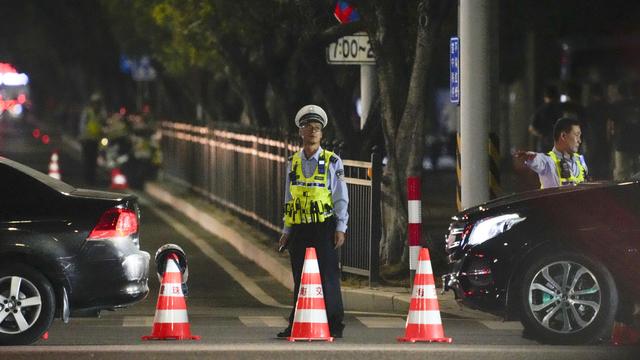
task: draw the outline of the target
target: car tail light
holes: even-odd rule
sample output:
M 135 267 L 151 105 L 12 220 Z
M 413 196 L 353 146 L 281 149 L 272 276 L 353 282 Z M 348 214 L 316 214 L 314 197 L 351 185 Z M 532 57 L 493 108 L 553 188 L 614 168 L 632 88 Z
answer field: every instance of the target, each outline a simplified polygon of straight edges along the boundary
M 136 233 L 138 230 L 138 221 L 136 213 L 132 209 L 116 208 L 111 208 L 104 212 L 100 218 L 97 224 L 91 232 L 87 240 L 97 240 L 118 237 L 124 237 Z

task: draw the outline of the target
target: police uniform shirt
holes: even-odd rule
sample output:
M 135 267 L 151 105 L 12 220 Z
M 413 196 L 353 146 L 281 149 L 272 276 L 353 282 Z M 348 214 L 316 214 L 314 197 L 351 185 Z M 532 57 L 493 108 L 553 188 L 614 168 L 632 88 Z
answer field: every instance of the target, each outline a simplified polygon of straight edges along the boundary
M 537 153 L 534 159 L 525 161 L 525 165 L 538 174 L 542 188 L 556 187 L 560 186 L 560 178 L 554 161 L 548 154 L 542 153 Z M 564 158 L 568 163 L 570 167 L 572 176 L 577 177 L 580 175 L 580 170 L 575 158 L 572 154 L 569 158 L 563 154 L 554 147 L 552 150 L 557 156 L 560 159 Z M 588 171 L 587 166 L 582 155 L 579 158 L 585 170 L 585 175 Z
M 334 162 L 329 161 L 328 165 L 327 180 L 328 187 L 331 193 L 333 204 L 333 212 L 336 219 L 336 231 L 346 232 L 347 227 L 348 215 L 347 209 L 349 201 L 347 187 L 344 177 L 344 170 L 342 160 L 336 155 L 334 155 L 338 160 Z M 300 155 L 303 175 L 308 178 L 312 176 L 318 164 L 319 158 L 323 150 L 320 146 L 318 149 L 311 157 L 307 159 L 303 149 L 300 151 Z M 290 181 L 289 176 L 285 176 L 285 204 L 289 202 L 292 197 L 290 191 Z M 291 161 L 288 160 L 286 174 L 291 173 Z M 286 226 L 283 229 L 283 233 L 288 234 L 291 232 L 291 228 Z

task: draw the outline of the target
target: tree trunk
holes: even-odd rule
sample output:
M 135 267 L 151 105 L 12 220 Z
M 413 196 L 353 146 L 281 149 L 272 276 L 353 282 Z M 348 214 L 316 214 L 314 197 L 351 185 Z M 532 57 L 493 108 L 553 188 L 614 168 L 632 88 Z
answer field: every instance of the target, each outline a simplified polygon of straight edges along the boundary
M 406 178 L 410 176 L 420 176 L 423 153 L 423 124 L 427 119 L 426 104 L 427 77 L 433 57 L 433 41 L 448 11 L 452 7 L 450 1 L 424 0 L 418 1 L 418 24 L 414 59 L 410 75 L 404 64 L 407 58 L 397 40 L 401 38 L 401 26 L 393 15 L 400 5 L 396 2 L 382 0 L 360 3 L 364 17 L 372 20 L 368 22 L 368 29 L 376 56 L 383 120 L 383 128 L 388 162 L 385 169 L 385 180 L 383 188 L 383 218 L 384 230 L 380 248 L 381 264 L 391 265 L 407 261 L 406 240 L 407 216 Z

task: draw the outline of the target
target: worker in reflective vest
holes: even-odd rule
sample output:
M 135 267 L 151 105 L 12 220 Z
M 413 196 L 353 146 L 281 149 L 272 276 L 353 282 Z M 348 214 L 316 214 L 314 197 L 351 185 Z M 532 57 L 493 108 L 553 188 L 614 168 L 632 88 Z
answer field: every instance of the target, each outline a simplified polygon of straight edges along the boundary
M 99 143 L 103 135 L 103 127 L 105 123 L 106 113 L 102 99 L 102 97 L 98 92 L 91 95 L 89 104 L 82 111 L 79 123 L 79 139 L 81 144 L 83 164 L 83 170 L 85 182 L 90 185 L 94 185 L 96 181 L 96 172 Z
M 299 110 L 295 119 L 304 148 L 289 158 L 285 188 L 284 227 L 279 243 L 280 249 L 289 248 L 294 284 L 294 304 L 289 319 L 289 326 L 277 335 L 280 337 L 289 337 L 294 319 L 295 307 L 299 290 L 306 247 L 315 247 L 321 276 L 324 297 L 331 336 L 338 338 L 342 337 L 344 313 L 340 287 L 340 274 L 337 249 L 344 244 L 348 218 L 348 196 L 342 161 L 337 155 L 320 147 L 323 128 L 327 125 L 328 119 L 323 109 L 315 105 L 306 105 Z
M 576 185 L 584 181 L 587 177 L 588 169 L 584 157 L 577 152 L 581 142 L 581 134 L 580 123 L 577 119 L 569 118 L 560 118 L 556 123 L 554 127 L 554 147 L 549 153 L 539 153 L 528 151 L 515 151 L 514 158 L 524 160 L 525 165 L 538 174 L 541 186 L 543 188 L 555 187 L 569 185 Z

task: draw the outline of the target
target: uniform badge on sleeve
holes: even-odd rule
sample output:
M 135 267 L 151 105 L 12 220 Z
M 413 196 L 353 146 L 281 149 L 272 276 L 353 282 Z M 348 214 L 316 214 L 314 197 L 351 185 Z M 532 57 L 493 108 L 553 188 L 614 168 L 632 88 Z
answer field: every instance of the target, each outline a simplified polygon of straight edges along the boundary
M 344 169 L 339 169 L 336 171 L 336 175 L 338 179 L 339 180 L 343 182 L 345 181 Z

